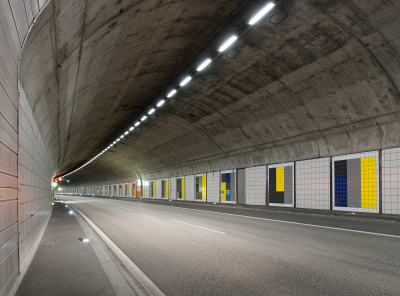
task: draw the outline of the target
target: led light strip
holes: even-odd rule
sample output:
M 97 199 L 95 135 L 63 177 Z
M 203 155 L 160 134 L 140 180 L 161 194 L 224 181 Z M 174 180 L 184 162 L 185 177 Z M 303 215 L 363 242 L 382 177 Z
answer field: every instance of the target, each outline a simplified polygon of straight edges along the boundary
M 141 119 L 135 122 L 136 123 L 132 126 L 122 134 L 114 141 L 97 155 L 83 165 L 71 172 L 60 177 L 65 177 L 74 173 L 78 171 L 86 166 L 108 151 L 110 149 L 125 137 L 143 122 L 159 108 L 167 101 L 163 98 L 157 102 L 156 107 L 150 107 L 149 111 L 144 115 L 142 115 Z M 273 2 L 269 2 L 251 17 L 248 23 L 249 26 L 253 26 L 266 16 L 277 5 Z M 239 39 L 239 35 L 233 34 L 222 43 L 218 49 L 218 53 L 223 53 Z M 210 65 L 213 61 L 219 57 L 218 54 L 214 59 L 209 57 L 204 60 L 200 63 L 196 69 L 197 73 L 195 75 L 202 71 Z M 181 88 L 187 85 L 193 78 L 192 76 L 186 74 L 185 78 L 178 84 Z M 172 88 L 165 97 L 170 98 L 177 94 L 180 89 Z

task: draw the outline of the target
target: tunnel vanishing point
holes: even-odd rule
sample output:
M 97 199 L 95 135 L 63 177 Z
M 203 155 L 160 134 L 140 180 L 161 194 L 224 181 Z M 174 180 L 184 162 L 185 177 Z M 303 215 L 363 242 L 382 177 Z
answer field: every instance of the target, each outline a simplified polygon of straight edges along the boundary
M 251 205 L 266 208 L 294 208 L 320 211 L 362 213 L 376 217 L 400 214 L 400 0 L 285 0 L 281 1 L 195 0 L 69 0 L 0 0 L 0 295 L 14 295 L 35 253 L 51 216 L 53 193 L 88 196 L 110 196 L 195 202 Z

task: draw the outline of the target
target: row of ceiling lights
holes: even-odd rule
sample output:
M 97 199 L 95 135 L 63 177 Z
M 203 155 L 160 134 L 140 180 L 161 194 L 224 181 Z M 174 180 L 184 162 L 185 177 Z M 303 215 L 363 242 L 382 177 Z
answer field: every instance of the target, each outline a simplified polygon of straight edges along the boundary
M 162 99 L 157 102 L 156 106 L 150 108 L 147 114 L 143 115 L 140 120 L 136 121 L 135 124 L 128 129 L 106 148 L 93 158 L 82 166 L 67 174 L 64 177 L 74 173 L 79 170 L 83 168 L 92 162 L 105 153 L 120 141 L 137 127 L 148 118 L 149 115 L 153 114 L 156 110 L 156 108 L 160 108 L 167 101 L 164 99 Z M 252 26 L 262 19 L 265 16 L 275 7 L 276 3 L 269 2 L 252 17 L 248 23 L 251 27 Z M 227 50 L 231 46 L 239 39 L 238 35 L 232 35 L 226 39 L 218 49 L 218 52 L 221 53 Z M 203 70 L 212 63 L 213 59 L 211 58 L 207 58 L 200 63 L 196 69 L 197 73 L 201 72 Z M 179 86 L 183 87 L 191 81 L 193 77 L 188 75 L 180 82 Z M 178 89 L 174 88 L 167 93 L 166 98 L 170 98 L 174 96 L 178 91 Z

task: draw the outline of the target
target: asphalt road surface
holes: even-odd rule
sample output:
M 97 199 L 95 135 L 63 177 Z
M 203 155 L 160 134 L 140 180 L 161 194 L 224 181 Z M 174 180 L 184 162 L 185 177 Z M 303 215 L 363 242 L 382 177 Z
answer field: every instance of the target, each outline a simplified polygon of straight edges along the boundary
M 74 206 L 96 224 L 157 286 L 166 295 L 351 295 L 400 295 L 400 223 L 363 219 L 357 219 L 306 214 L 242 210 L 224 208 L 224 213 L 220 213 L 222 206 L 196 205 L 182 205 L 178 203 L 129 201 L 84 197 L 63 197 L 59 198 Z M 342 228 L 353 229 L 353 232 Z

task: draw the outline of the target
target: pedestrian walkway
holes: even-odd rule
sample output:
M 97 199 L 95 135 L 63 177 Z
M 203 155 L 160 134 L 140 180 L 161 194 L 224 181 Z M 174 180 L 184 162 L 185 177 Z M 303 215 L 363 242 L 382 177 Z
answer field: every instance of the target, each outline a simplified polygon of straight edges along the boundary
M 104 244 L 78 214 L 67 205 L 60 202 L 56 202 L 53 209 L 53 213 L 43 238 L 32 262 L 16 294 L 20 296 L 35 295 L 45 296 L 49 295 L 66 296 L 77 295 L 81 296 L 88 295 L 99 295 L 104 296 L 113 295 L 136 295 L 141 293 L 133 292 L 130 276 L 119 265 L 106 248 Z

